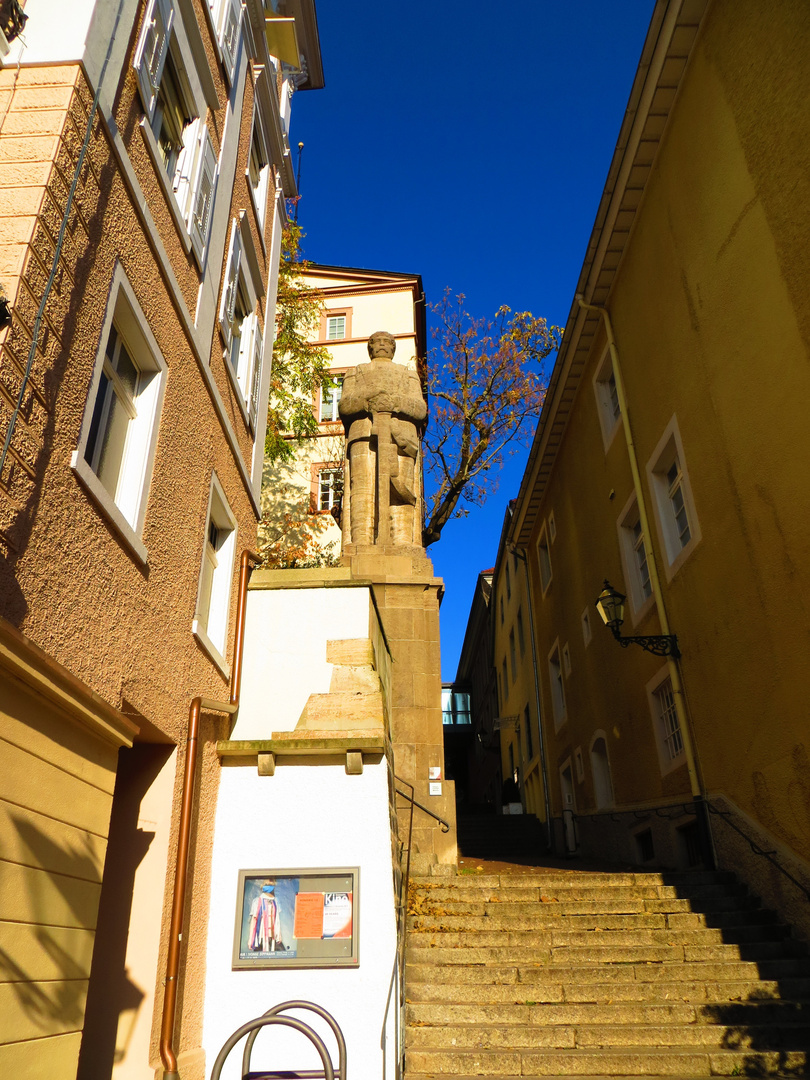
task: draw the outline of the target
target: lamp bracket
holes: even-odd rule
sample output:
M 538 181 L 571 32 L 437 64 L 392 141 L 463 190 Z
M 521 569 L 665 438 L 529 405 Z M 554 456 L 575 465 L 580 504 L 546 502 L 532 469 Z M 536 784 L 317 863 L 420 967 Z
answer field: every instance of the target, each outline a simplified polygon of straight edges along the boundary
M 638 644 L 642 649 L 658 656 L 670 656 L 678 660 L 681 655 L 677 642 L 677 635 L 622 636 L 618 627 L 611 628 L 615 638 L 624 649 L 631 644 Z

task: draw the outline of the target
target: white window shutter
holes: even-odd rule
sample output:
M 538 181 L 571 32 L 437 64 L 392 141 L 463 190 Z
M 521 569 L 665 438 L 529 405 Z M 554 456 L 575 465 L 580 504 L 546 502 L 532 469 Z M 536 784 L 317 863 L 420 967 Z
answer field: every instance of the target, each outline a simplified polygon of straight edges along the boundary
M 191 209 L 189 227 L 193 246 L 199 260 L 202 261 L 207 243 L 212 213 L 217 167 L 217 159 L 207 126 L 203 124 L 197 173 L 190 205 Z
M 254 313 L 252 332 L 252 372 L 249 403 L 248 402 L 250 424 L 255 433 L 256 429 L 260 387 L 262 352 L 262 336 L 258 318 Z
M 237 57 L 242 10 L 241 0 L 225 0 L 220 39 L 223 60 L 229 80 L 232 80 Z
M 232 337 L 232 321 L 234 316 L 238 289 L 242 242 L 238 224 L 234 223 L 231 236 L 230 247 L 220 309 L 220 325 L 227 347 L 230 348 Z
M 134 66 L 137 74 L 139 90 L 146 113 L 151 122 L 153 118 L 158 89 L 169 45 L 171 29 L 174 17 L 174 8 L 169 0 L 150 0 L 145 16 L 135 57 Z

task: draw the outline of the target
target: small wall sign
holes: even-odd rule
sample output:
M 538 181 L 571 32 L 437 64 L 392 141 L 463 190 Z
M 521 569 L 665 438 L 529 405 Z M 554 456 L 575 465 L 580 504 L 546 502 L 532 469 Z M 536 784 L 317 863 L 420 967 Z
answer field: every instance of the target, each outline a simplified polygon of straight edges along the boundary
M 240 870 L 239 874 L 232 967 L 236 970 L 261 968 L 358 966 L 358 908 L 359 868 Z

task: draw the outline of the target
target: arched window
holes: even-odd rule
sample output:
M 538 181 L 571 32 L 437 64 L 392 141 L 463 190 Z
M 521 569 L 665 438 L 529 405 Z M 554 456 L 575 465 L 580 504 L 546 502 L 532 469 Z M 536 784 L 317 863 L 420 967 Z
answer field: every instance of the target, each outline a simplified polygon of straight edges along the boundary
M 606 740 L 603 732 L 597 732 L 591 741 L 590 752 L 591 767 L 594 781 L 594 790 L 596 805 L 598 809 L 608 808 L 614 805 L 614 798 Z

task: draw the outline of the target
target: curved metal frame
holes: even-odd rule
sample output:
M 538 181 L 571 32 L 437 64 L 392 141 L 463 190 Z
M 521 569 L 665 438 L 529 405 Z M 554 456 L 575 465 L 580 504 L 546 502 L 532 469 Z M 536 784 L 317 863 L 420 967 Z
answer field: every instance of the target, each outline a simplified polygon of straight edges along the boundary
M 330 1013 L 320 1006 L 304 1000 L 291 1000 L 275 1006 L 263 1014 L 262 1018 L 274 1017 L 293 1008 L 311 1011 L 325 1020 L 330 1027 L 335 1037 L 338 1048 L 338 1067 L 335 1071 L 330 1058 L 329 1063 L 334 1080 L 346 1080 L 346 1063 L 347 1057 L 345 1039 L 339 1026 Z M 257 1027 L 250 1032 L 243 1052 L 242 1067 L 242 1074 L 244 1078 L 250 1071 L 250 1060 L 255 1042 L 261 1029 Z M 300 1072 L 300 1076 L 318 1077 L 326 1074 L 307 1072 Z M 313 1035 L 318 1038 L 317 1034 L 313 1031 Z M 312 1031 L 306 1024 L 307 1030 Z M 212 1073 L 212 1080 L 216 1080 Z

